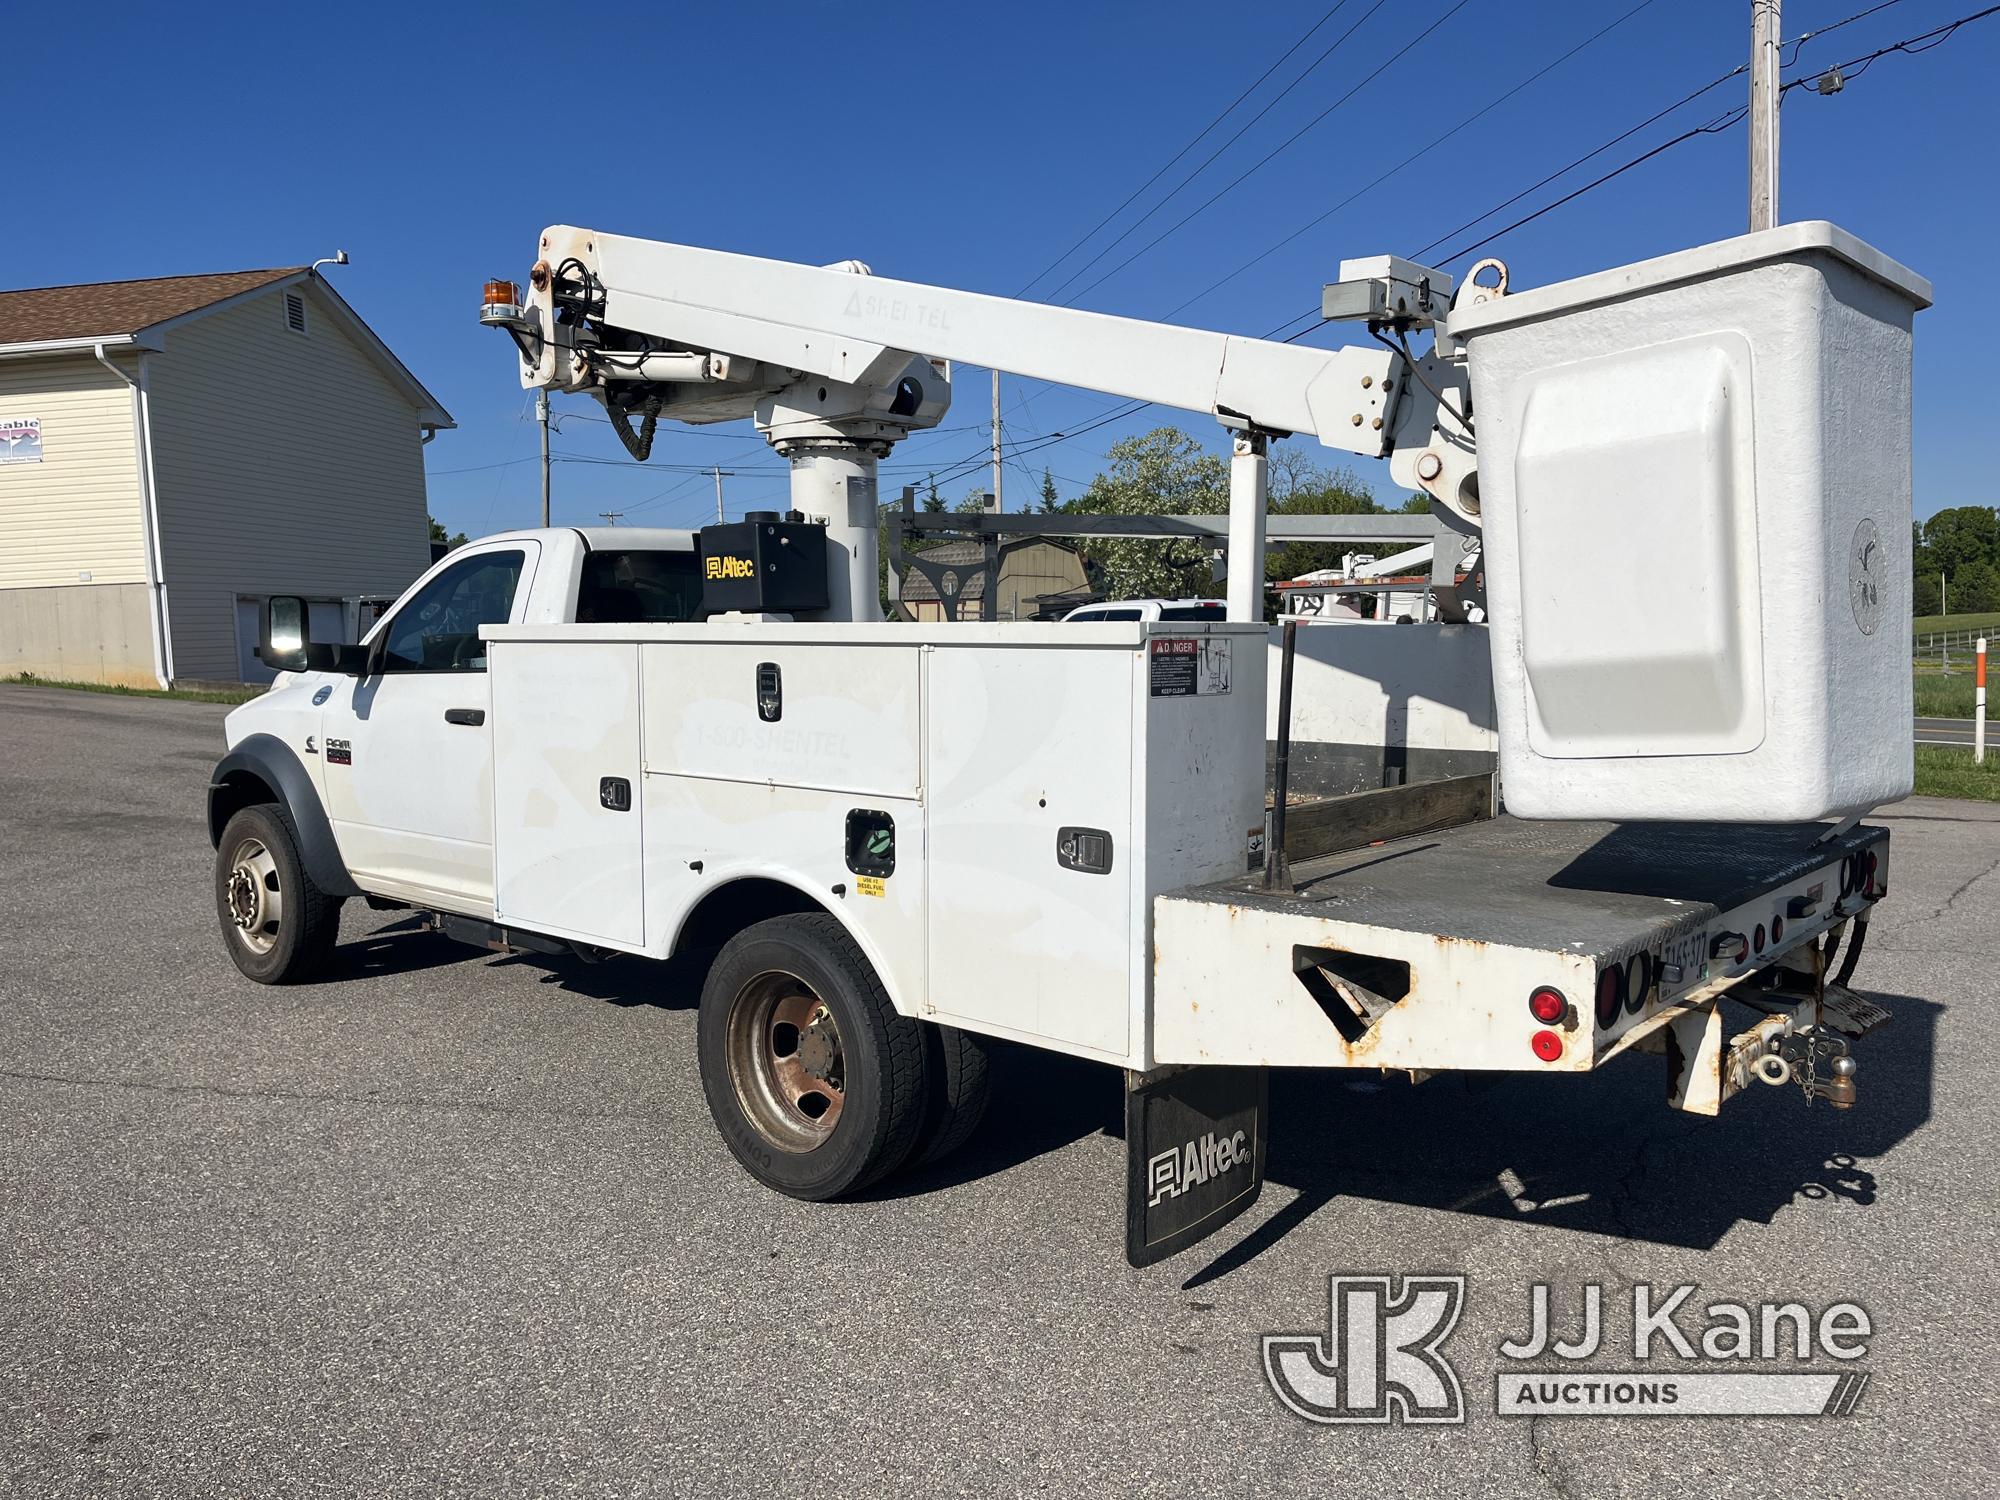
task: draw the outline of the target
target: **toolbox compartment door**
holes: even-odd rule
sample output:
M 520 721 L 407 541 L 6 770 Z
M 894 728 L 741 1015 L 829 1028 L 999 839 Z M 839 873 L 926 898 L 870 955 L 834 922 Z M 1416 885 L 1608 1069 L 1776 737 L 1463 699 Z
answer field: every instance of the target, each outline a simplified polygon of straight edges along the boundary
M 636 949 L 644 944 L 639 647 L 631 642 L 497 642 L 490 658 L 493 705 L 496 921 L 603 946 Z

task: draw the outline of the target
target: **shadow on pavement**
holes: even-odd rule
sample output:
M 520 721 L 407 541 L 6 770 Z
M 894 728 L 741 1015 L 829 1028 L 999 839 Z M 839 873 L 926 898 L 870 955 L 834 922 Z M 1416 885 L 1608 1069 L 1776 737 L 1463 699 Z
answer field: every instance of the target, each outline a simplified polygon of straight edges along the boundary
M 1858 1161 L 1884 1156 L 1930 1118 L 1940 1004 L 1907 996 L 1879 995 L 1895 1017 L 1889 1026 L 1856 1044 L 1858 1103 L 1843 1113 L 1818 1100 L 1808 1107 L 1797 1086 L 1753 1086 L 1710 1119 L 1676 1113 L 1664 1104 L 1664 1061 L 1648 1054 L 1629 1054 L 1593 1074 L 1550 1080 L 1517 1075 L 1457 1075 L 1416 1084 L 1295 1070 L 1274 1073 L 1268 1183 L 1294 1188 L 1299 1196 L 1187 1278 L 1189 1288 L 1220 1278 L 1250 1261 L 1337 1198 L 1370 1199 L 1694 1249 L 1711 1249 L 1740 1221 L 1770 1222 L 1785 1207 L 1840 1197 L 1865 1206 L 1877 1199 L 1876 1176 Z
M 1768 1222 L 1788 1207 L 1842 1198 L 1867 1207 L 1878 1195 L 1875 1172 L 1860 1162 L 1885 1156 L 1930 1118 L 1939 1004 L 1909 996 L 1879 995 L 1896 1019 L 1857 1045 L 1859 1100 L 1850 1112 L 1805 1102 L 1796 1086 L 1754 1086 L 1712 1119 L 1678 1114 L 1665 1105 L 1665 1060 L 1633 1053 L 1590 1075 L 1543 1079 L 1524 1074 L 1448 1075 L 1412 1086 L 1403 1077 L 1303 1069 L 1274 1071 L 1267 1183 L 1297 1195 L 1241 1239 L 1227 1244 L 1230 1229 L 1180 1258 L 1190 1290 L 1243 1267 L 1338 1199 L 1369 1200 L 1610 1236 L 1634 1242 L 1708 1250 L 1741 1221 Z M 892 1198 L 941 1191 L 1006 1169 L 1094 1134 L 1123 1137 L 1123 1103 L 1119 1074 L 1101 1065 L 1009 1044 L 994 1043 L 994 1097 L 986 1119 L 964 1149 L 940 1163 L 894 1178 L 870 1197 Z M 1122 1193 L 1122 1181 L 1106 1181 L 1106 1194 Z
M 486 962 L 524 965 L 539 972 L 539 982 L 580 996 L 620 1006 L 650 1005 L 668 1009 L 692 1009 L 697 1003 L 711 952 L 689 953 L 663 963 L 618 953 L 592 963 L 576 956 L 518 952 L 504 955 L 426 930 L 415 914 L 399 917 L 359 938 L 339 944 L 323 982 L 334 983 L 412 973 L 459 963 Z
M 1883 1157 L 1930 1118 L 1940 1003 L 1887 993 L 1876 997 L 1894 1014 L 1890 1025 L 1856 1045 L 1858 1104 L 1846 1113 L 1804 1100 L 1795 1086 L 1754 1086 L 1711 1119 L 1675 1113 L 1666 1106 L 1664 1060 L 1634 1052 L 1591 1074 L 1541 1078 L 1522 1073 L 1445 1075 L 1412 1085 L 1403 1076 L 1313 1069 L 1273 1070 L 1267 1183 L 1296 1193 L 1292 1200 L 1186 1278 L 1191 1289 L 1244 1266 L 1340 1198 L 1386 1202 L 1693 1249 L 1710 1249 L 1740 1221 L 1768 1222 L 1786 1207 L 1838 1197 L 1866 1206 L 1876 1199 L 1877 1181 L 1861 1160 Z M 889 1199 L 939 1192 L 1004 1171 L 1094 1134 L 1123 1138 L 1122 1079 L 1105 1065 L 993 1040 L 991 1107 L 970 1141 L 946 1160 L 897 1176 L 866 1197 Z M 610 1005 L 693 1009 L 712 954 L 703 951 L 662 964 L 623 955 L 599 962 L 521 952 L 498 960 L 539 970 L 541 982 Z M 407 917 L 342 946 L 334 981 L 407 972 L 494 956 L 426 931 Z M 1190 1262 L 1215 1249 L 1212 1241 L 1187 1253 Z M 1119 1196 L 1122 1180 L 1103 1187 Z

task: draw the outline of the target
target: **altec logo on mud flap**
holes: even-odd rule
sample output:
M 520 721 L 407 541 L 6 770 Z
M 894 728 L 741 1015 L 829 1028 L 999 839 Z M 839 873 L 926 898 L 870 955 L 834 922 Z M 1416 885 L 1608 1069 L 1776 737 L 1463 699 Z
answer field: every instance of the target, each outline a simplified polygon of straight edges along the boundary
M 1148 1160 L 1147 1175 L 1149 1193 L 1148 1207 L 1155 1207 L 1165 1199 L 1177 1197 L 1191 1188 L 1249 1164 L 1249 1151 L 1246 1132 L 1240 1130 L 1222 1137 L 1210 1132 L 1179 1147 L 1155 1154 Z

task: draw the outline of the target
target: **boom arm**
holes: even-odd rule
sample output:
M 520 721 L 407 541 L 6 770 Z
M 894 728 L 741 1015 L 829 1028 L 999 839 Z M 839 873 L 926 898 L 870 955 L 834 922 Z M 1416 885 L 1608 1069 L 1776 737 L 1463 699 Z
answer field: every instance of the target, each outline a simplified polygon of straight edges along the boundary
M 1420 359 L 1389 347 L 1312 348 L 875 277 L 856 261 L 823 268 L 555 225 L 546 231 L 523 305 L 489 303 L 486 321 L 510 328 L 521 348 L 523 385 L 589 392 L 604 401 L 629 449 L 643 458 L 659 416 L 699 423 L 754 416 L 770 441 L 794 461 L 835 448 L 878 457 L 907 432 L 935 425 L 949 405 L 948 362 L 957 361 L 1214 416 L 1238 432 L 1232 511 L 1232 606 L 1261 594 L 1261 561 L 1235 566 L 1238 541 L 1261 552 L 1264 446 L 1268 437 L 1310 433 L 1324 446 L 1370 457 L 1392 456 L 1392 474 L 1471 518 L 1477 506 L 1463 367 L 1438 349 Z M 1359 316 L 1406 331 L 1442 322 L 1450 281 L 1437 273 L 1387 258 L 1361 264 Z M 634 413 L 646 420 L 638 435 L 625 424 Z

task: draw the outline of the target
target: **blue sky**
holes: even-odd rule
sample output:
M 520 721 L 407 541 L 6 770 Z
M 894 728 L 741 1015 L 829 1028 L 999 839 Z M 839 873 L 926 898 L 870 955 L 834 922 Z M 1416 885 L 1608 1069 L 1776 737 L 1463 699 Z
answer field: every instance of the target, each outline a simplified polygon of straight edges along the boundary
M 1331 0 L 1230 8 L 1193 4 L 856 5 L 768 2 L 760 5 L 47 7 L 36 13 L 33 63 L 16 58 L 3 93 L 15 179 L 0 285 L 13 287 L 299 263 L 346 248 L 354 259 L 330 278 L 459 420 L 428 449 L 432 512 L 472 534 L 533 522 L 536 436 L 506 341 L 475 323 L 481 280 L 526 272 L 540 227 L 559 221 L 812 263 L 859 257 L 881 274 L 1013 295 L 1135 189 L 1323 16 Z M 1097 310 L 1258 333 L 1310 308 L 1343 256 L 1414 251 L 1745 59 L 1749 0 L 1656 0 L 1379 187 L 1372 180 L 1638 3 L 1468 1 L 1395 64 L 1388 61 L 1458 0 L 1349 0 L 1234 114 L 1107 230 L 1033 287 L 1044 297 L 1359 21 L 1354 33 L 1131 237 L 1059 293 Z M 1916 510 L 1997 499 L 1982 433 L 1994 405 L 1998 15 L 1920 56 L 1885 56 L 1837 96 L 1789 95 L 1783 131 L 1783 217 L 1833 219 L 1933 280 L 1938 304 L 1917 322 Z M 1689 142 L 1495 244 L 1522 287 L 1742 232 L 1747 142 L 1740 126 Z M 566 461 L 554 470 L 558 523 L 621 509 L 635 522 L 693 526 L 713 511 L 712 481 L 658 468 Z M 747 427 L 662 430 L 656 460 L 727 467 L 730 510 L 782 501 L 785 469 Z M 1064 496 L 1083 487 L 1119 435 L 1171 420 L 1220 446 L 1212 420 L 1156 410 L 1026 455 L 1007 475 L 1011 509 L 1050 467 Z M 909 440 L 884 465 L 884 490 L 979 454 L 989 398 L 985 373 L 964 368 L 945 430 Z M 1981 8 L 1974 0 L 1906 0 L 1801 48 L 1796 71 L 1821 68 Z M 1009 380 L 1005 397 L 1010 441 L 1072 430 L 1114 404 L 1102 397 Z M 1739 77 L 1483 227 L 1498 225 L 1743 99 Z M 593 402 L 559 397 L 559 454 L 622 459 Z M 1787 37 L 1853 15 L 1871 0 L 1790 0 Z M 1120 264 L 1303 127 L 1300 138 L 1128 266 Z M 1204 289 L 1357 191 L 1361 196 L 1211 292 Z M 954 497 L 984 480 L 983 469 L 946 486 Z

